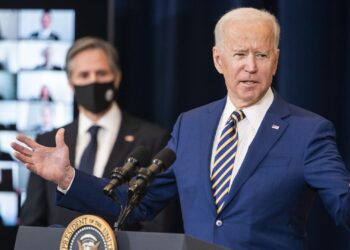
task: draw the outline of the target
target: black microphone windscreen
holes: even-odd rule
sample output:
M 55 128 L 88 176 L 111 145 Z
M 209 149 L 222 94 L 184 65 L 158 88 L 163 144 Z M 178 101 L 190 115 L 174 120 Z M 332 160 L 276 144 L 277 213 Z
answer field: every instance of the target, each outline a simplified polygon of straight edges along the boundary
M 144 166 L 145 166 L 149 164 L 150 160 L 151 157 L 149 156 L 151 155 L 149 149 L 144 146 L 138 146 L 133 150 L 129 156 L 129 158 L 133 158 L 137 160 L 140 163 L 137 165 Z
M 167 168 L 174 163 L 176 159 L 176 155 L 173 150 L 172 150 L 168 148 L 165 148 L 159 152 L 153 159 L 155 160 L 159 160 L 164 164 L 165 168 Z

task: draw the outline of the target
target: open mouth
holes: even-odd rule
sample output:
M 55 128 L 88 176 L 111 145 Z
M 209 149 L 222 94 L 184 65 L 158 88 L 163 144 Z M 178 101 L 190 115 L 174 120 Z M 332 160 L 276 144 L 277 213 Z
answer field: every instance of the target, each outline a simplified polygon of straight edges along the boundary
M 259 83 L 257 82 L 259 81 L 249 80 L 243 80 L 239 82 L 246 85 L 251 85 Z

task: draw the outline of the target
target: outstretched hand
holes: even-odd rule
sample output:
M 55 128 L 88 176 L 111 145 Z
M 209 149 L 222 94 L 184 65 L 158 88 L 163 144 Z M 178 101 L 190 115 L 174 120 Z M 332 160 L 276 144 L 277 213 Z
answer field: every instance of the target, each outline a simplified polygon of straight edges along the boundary
M 56 147 L 46 147 L 23 135 L 19 135 L 15 138 L 19 141 L 28 147 L 23 146 L 16 142 L 12 142 L 11 146 L 15 151 L 15 157 L 25 165 L 29 170 L 47 180 L 56 183 L 59 187 L 63 189 L 67 189 L 74 175 L 74 170 L 71 166 L 69 160 L 69 151 L 67 146 L 64 141 L 64 129 L 62 128 L 57 131 L 55 139 L 56 143 Z

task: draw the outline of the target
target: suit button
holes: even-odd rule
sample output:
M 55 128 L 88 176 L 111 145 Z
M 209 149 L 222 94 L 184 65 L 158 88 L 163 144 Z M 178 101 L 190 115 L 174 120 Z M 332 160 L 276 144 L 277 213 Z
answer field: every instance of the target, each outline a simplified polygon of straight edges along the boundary
M 221 227 L 223 223 L 222 220 L 216 220 L 216 226 Z

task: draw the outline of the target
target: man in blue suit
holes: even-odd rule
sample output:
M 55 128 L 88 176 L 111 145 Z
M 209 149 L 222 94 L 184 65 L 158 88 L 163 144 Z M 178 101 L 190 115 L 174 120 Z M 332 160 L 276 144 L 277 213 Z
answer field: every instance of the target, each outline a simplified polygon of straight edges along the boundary
M 350 175 L 344 164 L 336 146 L 334 128 L 330 122 L 315 114 L 290 104 L 283 100 L 271 87 L 272 80 L 277 68 L 278 58 L 279 26 L 274 16 L 267 12 L 249 8 L 241 8 L 230 11 L 221 18 L 215 27 L 215 45 L 213 49 L 213 56 L 215 67 L 224 77 L 228 95 L 223 99 L 181 114 L 174 127 L 172 137 L 167 146 L 176 152 L 177 160 L 165 173 L 157 177 L 149 189 L 147 194 L 128 219 L 133 220 L 141 220 L 151 218 L 164 207 L 168 200 L 178 193 L 180 197 L 185 233 L 200 239 L 228 247 L 235 250 L 258 249 L 284 249 L 297 250 L 306 248 L 305 224 L 313 199 L 317 193 L 338 225 L 350 226 L 350 198 L 349 191 Z M 108 181 L 87 175 L 71 168 L 67 155 L 67 148 L 63 140 L 64 130 L 59 130 L 56 136 L 57 148 L 46 148 L 23 136 L 19 136 L 18 140 L 29 146 L 32 150 L 13 143 L 17 158 L 26 164 L 29 169 L 56 183 L 62 189 L 58 197 L 58 203 L 63 206 L 84 212 L 115 216 L 117 210 L 112 201 L 104 197 L 101 191 Z M 123 203 L 127 201 L 126 193 L 121 190 L 117 190 Z M 50 172 L 43 171 L 45 165 L 50 165 Z

